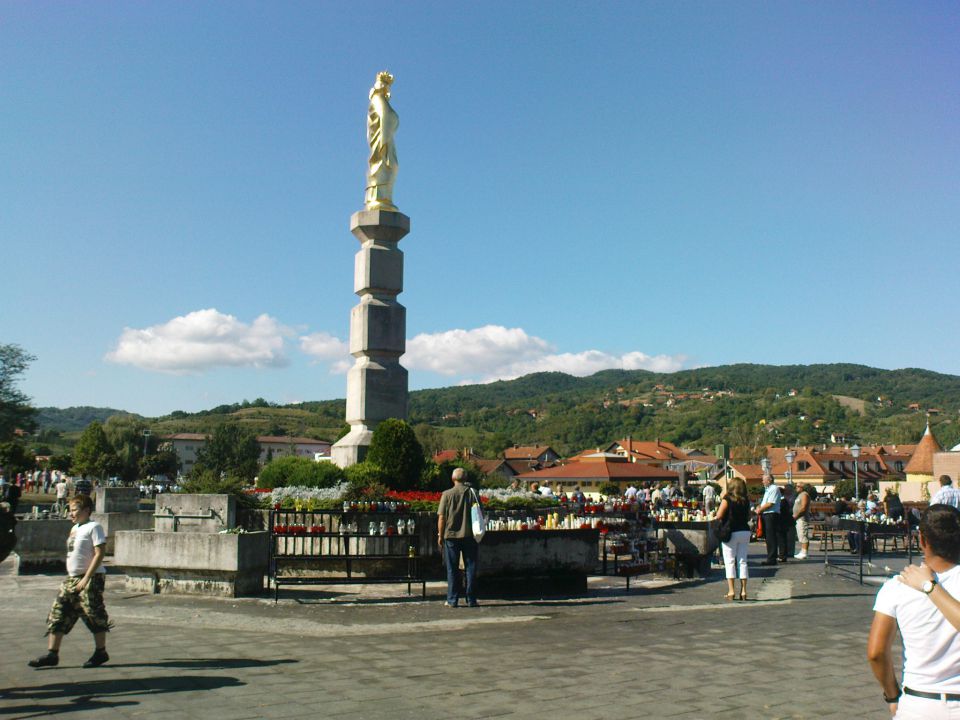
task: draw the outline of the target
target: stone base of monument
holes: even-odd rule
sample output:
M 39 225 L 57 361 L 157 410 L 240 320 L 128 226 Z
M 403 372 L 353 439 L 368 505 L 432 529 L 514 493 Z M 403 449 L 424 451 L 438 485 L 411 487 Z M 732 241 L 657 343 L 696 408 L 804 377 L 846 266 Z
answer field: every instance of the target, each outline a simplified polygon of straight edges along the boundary
M 349 433 L 336 442 L 331 448 L 331 457 L 334 463 L 341 468 L 345 468 L 361 462 L 365 459 L 372 437 L 372 431 L 361 425 L 352 427 Z
M 15 549 L 11 554 L 13 558 L 13 574 L 39 572 L 64 573 L 67 548 L 67 539 L 73 525 L 72 521 L 65 519 L 32 519 L 28 515 L 18 521 L 15 531 L 17 538 Z
M 264 588 L 264 577 L 267 571 L 269 551 L 269 533 L 265 532 L 211 534 L 178 532 L 122 531 L 117 534 L 114 565 L 119 566 L 127 576 L 127 588 L 140 592 L 192 594 L 231 597 L 261 594 Z
M 596 571 L 599 551 L 599 530 L 586 530 L 547 530 L 488 532 L 481 543 L 479 552 L 478 587 L 480 597 L 497 597 L 513 595 L 532 595 L 536 596 L 586 594 L 588 577 Z

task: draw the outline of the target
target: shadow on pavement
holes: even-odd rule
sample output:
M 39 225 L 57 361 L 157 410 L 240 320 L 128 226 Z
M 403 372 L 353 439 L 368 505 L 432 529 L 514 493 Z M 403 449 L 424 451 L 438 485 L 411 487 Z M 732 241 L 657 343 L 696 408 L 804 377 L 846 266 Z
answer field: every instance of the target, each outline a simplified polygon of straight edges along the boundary
M 268 660 L 220 658 L 211 658 L 207 659 L 176 659 L 145 663 L 128 663 L 124 664 L 110 663 L 109 668 L 128 668 L 147 667 L 193 669 L 203 669 L 207 670 L 222 669 L 257 668 L 300 662 L 298 660 L 290 659 Z
M 236 678 L 181 675 L 136 679 L 111 679 L 74 682 L 52 683 L 30 687 L 7 688 L 0 690 L 0 696 L 6 701 L 0 709 L 0 715 L 16 715 L 21 718 L 36 715 L 50 715 L 93 710 L 100 710 L 140 704 L 135 700 L 111 702 L 115 698 L 216 689 L 226 687 L 238 687 L 246 684 Z M 33 704 L 11 706 L 18 700 L 31 700 Z

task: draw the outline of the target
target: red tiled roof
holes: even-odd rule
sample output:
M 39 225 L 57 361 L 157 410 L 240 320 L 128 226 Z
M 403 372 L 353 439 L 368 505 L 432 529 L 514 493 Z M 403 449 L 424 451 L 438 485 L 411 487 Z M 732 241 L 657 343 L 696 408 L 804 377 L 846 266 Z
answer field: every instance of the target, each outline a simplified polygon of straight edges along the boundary
M 645 459 L 662 461 L 681 460 L 687 459 L 687 455 L 679 448 L 671 443 L 659 440 L 653 441 L 639 441 L 629 438 L 625 438 L 608 445 L 607 450 L 615 446 L 622 448 L 631 459 L 643 460 Z
M 301 437 L 277 436 L 257 436 L 257 441 L 261 443 L 305 444 L 331 444 L 329 441 L 320 439 Z
M 675 480 L 679 478 L 678 473 L 660 468 L 638 463 L 610 462 L 578 462 L 556 466 L 539 471 L 523 473 L 519 477 L 525 480 L 582 479 L 629 479 L 652 480 Z
M 209 439 L 209 435 L 201 433 L 176 433 L 170 435 L 162 436 L 162 439 L 167 441 L 180 440 L 204 441 Z
M 542 446 L 537 445 L 533 446 L 516 446 L 508 448 L 503 451 L 504 458 L 509 460 L 522 459 L 535 459 L 539 457 L 549 450 L 552 451 L 551 447 L 547 445 Z

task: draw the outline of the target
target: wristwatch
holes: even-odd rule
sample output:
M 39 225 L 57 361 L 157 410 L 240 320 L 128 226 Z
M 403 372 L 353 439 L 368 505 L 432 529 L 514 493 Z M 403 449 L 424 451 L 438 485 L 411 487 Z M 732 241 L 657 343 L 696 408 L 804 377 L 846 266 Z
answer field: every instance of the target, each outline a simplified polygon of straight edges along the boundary
M 922 592 L 928 595 L 932 592 L 934 588 L 939 582 L 935 579 L 924 582 L 921 587 Z
M 884 701 L 889 704 L 896 703 L 902 695 L 902 689 L 898 686 L 896 694 L 892 697 L 888 697 L 884 692 L 883 697 Z

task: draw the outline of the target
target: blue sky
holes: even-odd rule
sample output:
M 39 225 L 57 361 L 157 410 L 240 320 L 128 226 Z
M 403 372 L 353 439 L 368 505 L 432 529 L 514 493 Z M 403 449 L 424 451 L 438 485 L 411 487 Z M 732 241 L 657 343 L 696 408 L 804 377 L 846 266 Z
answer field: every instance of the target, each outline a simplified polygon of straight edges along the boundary
M 671 369 L 738 362 L 791 363 L 856 362 L 884 368 L 921 367 L 960 375 L 956 280 L 960 259 L 960 6 L 955 3 L 413 2 L 169 2 L 29 3 L 0 0 L 0 242 L 4 271 L 0 289 L 0 342 L 18 344 L 38 357 L 21 385 L 38 406 L 107 405 L 153 416 L 260 397 L 280 403 L 343 397 L 355 241 L 347 224 L 364 199 L 366 95 L 380 69 L 395 74 L 392 103 L 401 118 L 395 203 L 411 218 L 412 232 L 403 240 L 410 389 L 510 377 L 545 368 L 586 375 L 604 367 Z

